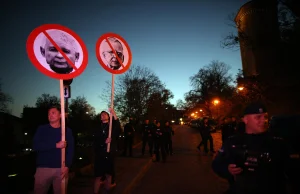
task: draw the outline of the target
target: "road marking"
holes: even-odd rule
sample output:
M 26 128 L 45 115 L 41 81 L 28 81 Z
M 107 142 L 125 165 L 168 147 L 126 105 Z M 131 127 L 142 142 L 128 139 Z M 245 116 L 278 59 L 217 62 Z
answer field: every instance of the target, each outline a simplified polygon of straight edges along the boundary
M 152 163 L 152 159 L 150 159 L 142 168 L 139 172 L 135 177 L 128 185 L 124 190 L 122 193 L 123 194 L 128 194 L 132 193 L 133 190 L 137 184 L 144 176 L 148 171 L 151 166 L 153 162 Z

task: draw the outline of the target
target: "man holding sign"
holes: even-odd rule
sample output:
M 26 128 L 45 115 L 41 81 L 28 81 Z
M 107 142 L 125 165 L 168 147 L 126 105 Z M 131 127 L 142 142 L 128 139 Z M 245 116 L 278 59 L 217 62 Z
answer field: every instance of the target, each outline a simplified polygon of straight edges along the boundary
M 74 140 L 71 128 L 66 128 L 66 141 L 61 141 L 61 115 L 60 108 L 55 107 L 51 107 L 48 111 L 48 116 L 49 124 L 45 125 L 39 127 L 36 132 L 33 141 L 33 148 L 37 153 L 37 158 L 36 163 L 37 167 L 35 175 L 34 194 L 47 194 L 52 183 L 54 194 L 61 194 L 61 187 L 62 179 L 66 178 L 65 179 L 67 184 L 67 178 L 70 166 L 71 166 L 74 154 Z M 66 148 L 66 166 L 63 168 L 61 168 L 61 149 Z
M 112 178 L 114 175 L 114 158 L 116 153 L 117 145 L 117 140 L 119 136 L 121 130 L 121 126 L 116 114 L 113 109 L 110 108 L 109 111 L 113 117 L 110 117 L 109 113 L 103 110 L 100 114 L 100 120 L 101 118 L 100 126 L 96 129 L 94 137 L 95 137 L 94 142 L 95 159 L 94 164 L 94 174 L 96 178 L 95 180 L 94 191 L 95 194 L 99 192 L 101 184 L 103 184 L 105 179 L 105 187 L 108 191 L 111 188 Z M 112 119 L 112 129 L 111 138 L 109 138 L 109 129 L 110 119 Z M 108 154 L 107 148 L 110 143 L 110 150 Z

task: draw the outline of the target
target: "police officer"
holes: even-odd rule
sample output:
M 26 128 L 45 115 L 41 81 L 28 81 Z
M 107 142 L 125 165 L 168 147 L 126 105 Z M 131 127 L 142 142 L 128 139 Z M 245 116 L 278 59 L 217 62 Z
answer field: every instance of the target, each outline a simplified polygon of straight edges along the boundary
M 154 141 L 154 136 L 153 138 L 154 134 L 153 135 L 154 131 L 154 128 L 152 124 L 149 124 L 149 119 L 146 119 L 144 124 L 142 126 L 142 156 L 144 156 L 145 150 L 145 148 L 148 142 L 150 156 L 152 157 L 153 153 Z
M 135 130 L 133 124 L 134 126 L 133 119 L 134 118 L 129 118 L 129 122 L 124 126 L 124 138 L 125 136 L 124 143 L 124 151 L 122 155 L 125 156 L 127 155 L 127 149 L 129 149 L 129 156 L 132 157 L 132 150 L 134 135 Z
M 221 127 L 222 138 L 222 142 L 224 143 L 228 137 L 232 136 L 234 133 L 235 132 L 233 126 L 232 127 L 231 122 L 229 118 L 224 118 L 223 123 Z
M 230 192 L 226 193 L 245 194 L 255 194 L 266 193 L 270 194 L 277 193 L 286 194 L 285 173 L 289 174 L 286 170 L 287 164 L 289 160 L 289 155 L 286 143 L 283 139 L 272 136 L 267 130 L 265 125 L 267 113 L 265 106 L 260 103 L 252 103 L 247 106 L 244 112 L 245 133 L 239 133 L 233 136 L 229 137 L 220 150 L 213 162 L 212 167 L 215 173 L 224 178 L 234 177 L 234 181 L 230 187 Z
M 159 162 L 162 158 L 162 162 L 166 162 L 166 133 L 165 128 L 162 128 L 161 123 L 162 122 L 156 122 L 155 136 L 155 160 L 152 161 L 157 162 L 155 161 Z

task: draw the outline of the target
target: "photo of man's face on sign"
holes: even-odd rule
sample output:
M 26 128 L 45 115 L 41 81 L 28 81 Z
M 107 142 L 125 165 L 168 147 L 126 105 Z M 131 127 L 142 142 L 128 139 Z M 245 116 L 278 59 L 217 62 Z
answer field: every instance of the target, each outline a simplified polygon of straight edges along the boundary
M 116 71 L 121 70 L 125 67 L 128 62 L 128 50 L 120 40 L 114 37 L 110 37 L 106 39 L 105 39 L 101 42 L 99 52 L 100 52 L 100 56 L 102 60 L 109 69 L 116 70 Z M 109 44 L 108 42 L 109 40 Z
M 52 30 L 54 29 L 46 31 L 59 48 L 59 49 L 46 37 L 42 32 L 37 37 L 34 43 L 34 49 L 35 55 L 43 67 L 50 71 L 60 74 L 68 74 L 74 71 L 72 64 L 78 68 L 79 68 L 82 63 L 83 58 L 82 55 L 83 52 L 81 48 L 79 43 L 76 41 L 74 37 L 67 33 L 63 31 L 59 30 Z M 65 54 L 70 61 L 66 59 L 61 52 Z M 70 62 L 73 64 L 68 63 Z

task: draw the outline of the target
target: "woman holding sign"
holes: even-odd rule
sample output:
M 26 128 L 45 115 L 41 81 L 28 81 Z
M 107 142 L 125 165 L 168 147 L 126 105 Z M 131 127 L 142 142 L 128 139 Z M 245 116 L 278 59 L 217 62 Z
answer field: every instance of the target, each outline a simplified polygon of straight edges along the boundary
M 101 118 L 100 126 L 96 129 L 94 137 L 94 152 L 95 150 L 94 173 L 95 177 L 94 192 L 96 194 L 99 192 L 101 185 L 105 183 L 105 189 L 108 190 L 111 188 L 112 177 L 114 174 L 114 158 L 116 153 L 117 147 L 117 139 L 121 131 L 121 126 L 116 114 L 113 109 L 108 109 L 113 118 L 110 117 L 109 113 L 103 110 L 100 114 L 100 120 Z M 111 138 L 109 138 L 109 122 L 111 118 L 112 120 L 112 129 Z M 110 144 L 110 150 L 108 153 L 107 150 L 108 144 Z

